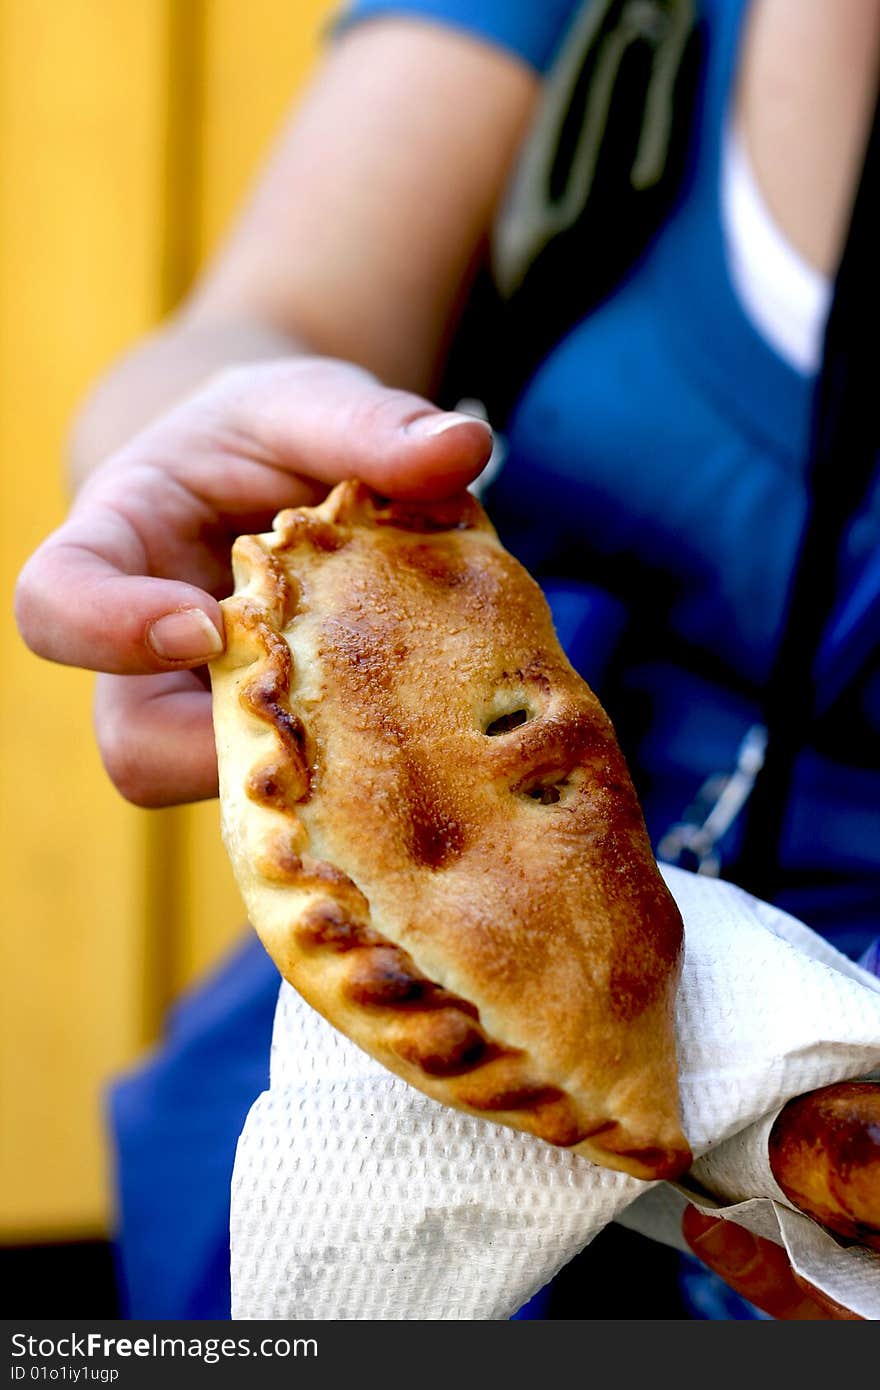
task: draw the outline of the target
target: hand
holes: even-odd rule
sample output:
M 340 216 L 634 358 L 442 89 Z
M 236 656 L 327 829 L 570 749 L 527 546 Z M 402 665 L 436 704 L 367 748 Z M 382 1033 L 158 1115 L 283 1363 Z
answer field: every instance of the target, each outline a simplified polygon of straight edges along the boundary
M 787 1103 L 774 1121 L 769 1140 L 769 1158 L 774 1177 L 793 1205 L 838 1236 L 880 1252 L 880 1084 L 869 1082 L 839 1082 L 816 1090 Z M 778 1319 L 854 1319 L 858 1316 L 835 1303 L 794 1273 L 784 1251 L 775 1243 L 755 1237 L 732 1222 L 703 1215 L 689 1206 L 683 1217 L 683 1233 L 692 1250 L 742 1296 Z
M 81 490 L 67 521 L 43 543 L 21 572 L 16 593 L 16 616 L 23 638 L 38 656 L 102 672 L 96 694 L 96 732 L 105 767 L 121 794 L 141 806 L 159 806 L 216 795 L 217 779 L 209 690 L 204 663 L 224 648 L 222 615 L 217 600 L 231 591 L 230 547 L 237 533 L 269 529 L 273 515 L 283 507 L 316 504 L 335 482 L 358 476 L 385 494 L 403 497 L 442 497 L 463 488 L 485 465 L 491 450 L 491 431 L 478 419 L 441 412 L 421 397 L 384 388 L 363 369 L 329 359 L 300 358 L 232 369 L 141 433 L 92 474 Z
M 687 1206 L 682 1219 L 683 1234 L 692 1251 L 737 1293 L 774 1318 L 784 1320 L 861 1320 L 858 1316 L 827 1297 L 794 1272 L 784 1250 L 772 1241 L 755 1236 L 731 1221 L 704 1215 L 692 1206 Z

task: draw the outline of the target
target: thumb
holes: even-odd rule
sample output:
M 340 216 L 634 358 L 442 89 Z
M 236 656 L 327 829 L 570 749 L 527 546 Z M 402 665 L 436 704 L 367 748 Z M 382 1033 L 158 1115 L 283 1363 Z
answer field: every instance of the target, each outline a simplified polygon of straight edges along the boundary
M 241 373 L 239 392 L 235 390 L 236 369 L 224 375 L 215 388 L 223 393 L 224 410 L 239 429 L 288 470 L 330 485 L 355 476 L 389 497 L 437 499 L 461 490 L 480 473 L 492 454 L 492 428 L 477 416 L 440 410 L 428 400 L 413 393 L 385 387 L 365 369 L 330 359 L 309 358 L 280 361 Z

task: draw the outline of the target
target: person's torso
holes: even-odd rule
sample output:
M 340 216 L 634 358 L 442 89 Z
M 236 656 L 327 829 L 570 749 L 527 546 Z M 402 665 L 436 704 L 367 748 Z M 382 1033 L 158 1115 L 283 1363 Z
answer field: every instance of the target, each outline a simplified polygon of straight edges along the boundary
M 682 815 L 707 777 L 731 770 L 745 731 L 762 720 L 762 693 L 778 642 L 807 501 L 806 478 L 813 382 L 782 359 L 751 324 L 731 284 L 722 231 L 719 175 L 723 136 L 745 4 L 703 3 L 704 63 L 683 187 L 671 216 L 617 289 L 567 333 L 528 380 L 506 426 L 507 463 L 490 491 L 488 505 L 504 539 L 545 584 L 573 660 L 605 698 L 633 768 L 655 844 Z M 834 920 L 852 950 L 863 923 L 880 912 L 880 666 L 876 657 L 880 606 L 880 512 L 875 498 L 841 536 L 839 606 L 816 660 L 818 699 L 826 708 L 811 749 L 799 760 L 783 849 L 793 886 L 788 905 L 821 927 Z M 837 890 L 855 907 L 839 914 Z

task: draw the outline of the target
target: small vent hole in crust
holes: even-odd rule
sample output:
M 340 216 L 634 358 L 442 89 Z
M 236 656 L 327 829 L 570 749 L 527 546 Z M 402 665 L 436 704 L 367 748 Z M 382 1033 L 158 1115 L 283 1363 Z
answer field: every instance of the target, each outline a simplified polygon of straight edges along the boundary
M 579 779 L 576 771 L 574 775 L 566 774 L 561 774 L 551 779 L 546 778 L 538 782 L 528 784 L 520 789 L 520 793 L 541 805 L 547 806 L 556 804 L 563 799 Z
M 560 799 L 565 783 L 547 785 L 540 785 L 529 789 L 525 794 L 531 799 L 543 805 L 549 805 L 557 803 Z
M 524 708 L 519 708 L 501 715 L 490 722 L 486 727 L 484 731 L 487 737 L 494 737 L 505 734 L 527 722 L 530 716 L 528 711 Z

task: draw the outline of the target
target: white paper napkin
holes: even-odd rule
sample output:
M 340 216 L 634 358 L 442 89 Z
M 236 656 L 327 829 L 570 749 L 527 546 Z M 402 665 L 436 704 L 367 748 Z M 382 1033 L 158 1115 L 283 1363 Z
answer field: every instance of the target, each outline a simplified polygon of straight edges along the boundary
M 675 1244 L 684 1195 L 668 1184 L 649 1184 L 602 1168 L 533 1138 L 444 1107 L 390 1074 L 341 1035 L 283 984 L 276 1014 L 269 1090 L 255 1101 L 239 1141 L 232 1186 L 231 1252 L 234 1319 L 507 1319 L 616 1216 Z M 771 1177 L 765 1153 L 768 1125 L 786 1099 L 830 1082 L 869 1074 L 880 1065 L 880 982 L 839 954 L 806 927 L 730 885 L 661 866 L 685 922 L 686 953 L 677 1016 L 684 1130 L 698 1159 L 694 1174 L 717 1195 L 723 1213 L 786 1245 L 804 1277 L 866 1317 L 880 1317 L 880 1255 L 841 1247 L 809 1219 L 791 1209 Z

